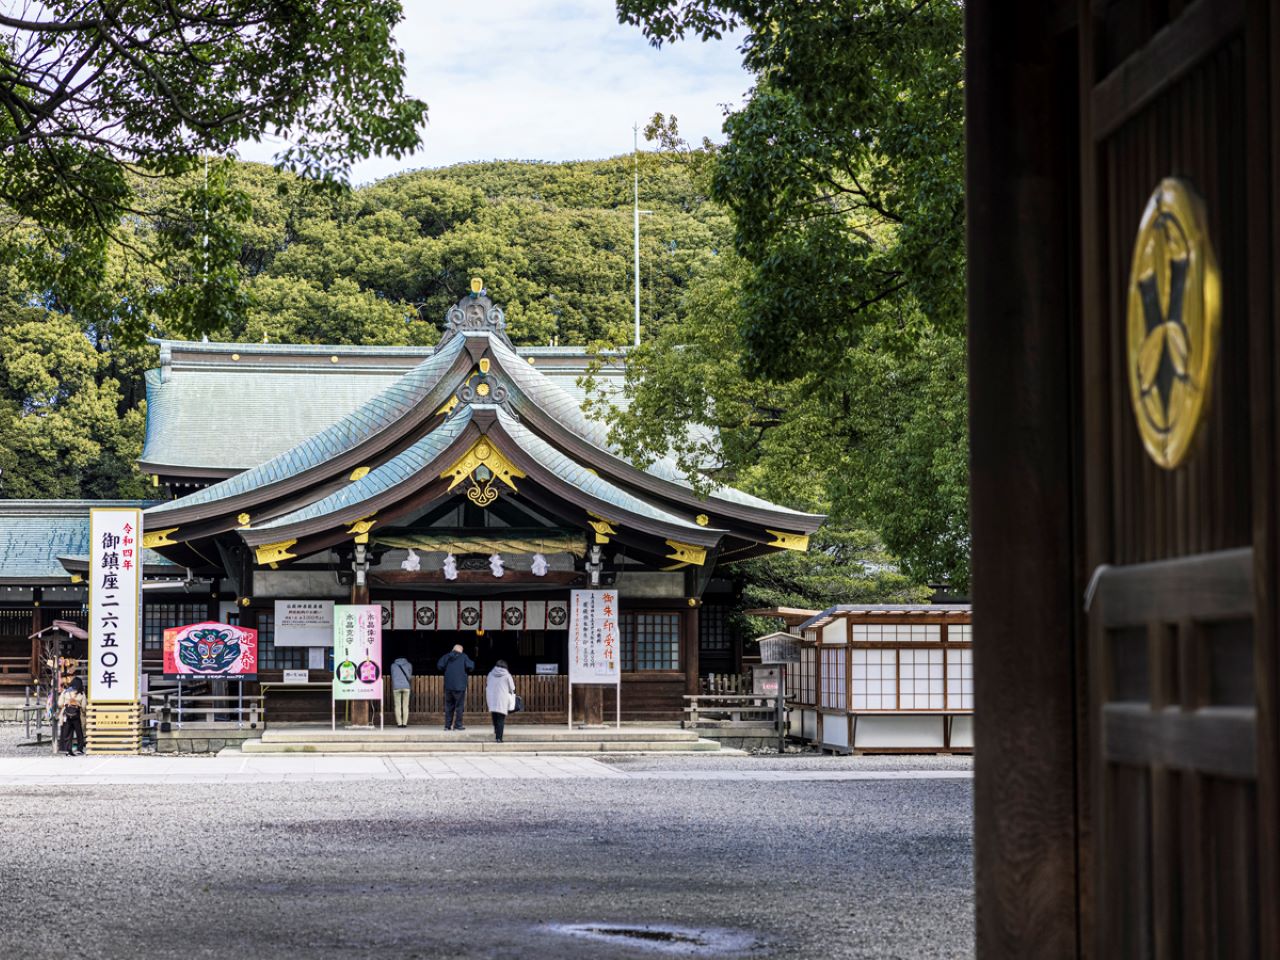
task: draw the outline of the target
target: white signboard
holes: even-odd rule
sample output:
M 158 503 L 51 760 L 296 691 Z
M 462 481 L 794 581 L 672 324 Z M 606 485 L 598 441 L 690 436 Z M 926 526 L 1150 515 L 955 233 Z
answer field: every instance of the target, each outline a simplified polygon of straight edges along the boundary
M 619 684 L 621 678 L 618 621 L 618 594 L 612 590 L 573 590 L 571 594 L 571 608 L 569 628 L 569 684 Z
M 327 646 L 332 643 L 334 602 L 330 600 L 275 600 L 273 641 L 276 647 L 312 647 Z
M 283 672 L 283 682 L 287 684 L 307 684 L 309 676 L 309 671 L 305 669 L 285 669 Z
M 89 680 L 88 697 L 91 703 L 133 703 L 140 698 L 140 629 L 142 542 L 142 516 L 140 510 L 128 508 L 96 508 L 90 510 L 89 573 Z
M 544 675 L 550 675 L 554 676 L 559 674 L 559 665 L 556 663 L 536 663 L 535 675 L 543 676 Z

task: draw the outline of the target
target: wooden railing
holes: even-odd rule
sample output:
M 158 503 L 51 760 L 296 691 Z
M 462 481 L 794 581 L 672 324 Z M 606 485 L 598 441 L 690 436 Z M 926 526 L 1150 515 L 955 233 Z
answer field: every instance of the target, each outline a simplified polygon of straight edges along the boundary
M 713 725 L 720 729 L 730 729 L 737 725 L 758 727 L 765 722 L 776 731 L 780 752 L 786 735 L 787 721 L 785 695 L 737 694 L 704 694 L 683 697 L 688 704 L 684 709 L 686 718 L 681 725 L 687 728 L 697 728 L 700 724 Z
M 541 722 L 562 722 L 567 714 L 567 677 L 563 675 L 551 676 L 515 675 L 514 679 L 517 694 L 524 700 L 524 712 L 512 716 L 512 721 Z M 442 718 L 444 710 L 444 681 L 442 676 L 416 676 L 412 678 L 409 710 L 413 722 Z M 488 714 L 486 691 L 487 679 L 484 675 L 468 677 L 467 695 L 465 708 L 467 716 Z M 390 715 L 393 709 L 391 680 L 387 678 L 385 686 L 386 709 Z
M 0 656 L 0 677 L 11 682 L 19 681 L 24 679 L 28 680 L 32 677 L 31 670 L 32 665 L 31 656 Z
M 204 727 L 217 725 L 221 726 L 257 728 L 260 724 L 262 713 L 262 694 L 241 696 L 235 695 L 184 694 L 181 698 L 172 693 L 154 694 L 148 694 L 144 721 L 153 719 L 164 729 L 165 723 L 180 729 L 187 724 L 199 724 Z

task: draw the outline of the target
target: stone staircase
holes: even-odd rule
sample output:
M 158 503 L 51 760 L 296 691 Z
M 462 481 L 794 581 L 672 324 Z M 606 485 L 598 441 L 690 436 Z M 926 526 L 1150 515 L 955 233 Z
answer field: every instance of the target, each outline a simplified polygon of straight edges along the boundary
M 240 747 L 242 753 L 263 754 L 457 754 L 462 753 L 543 755 L 550 754 L 720 752 L 718 741 L 701 738 L 696 731 L 667 727 L 602 727 L 570 730 L 566 726 L 519 724 L 507 727 L 503 743 L 496 743 L 488 726 L 449 732 L 437 728 L 335 729 L 322 725 L 272 726 L 259 737 L 245 740 Z

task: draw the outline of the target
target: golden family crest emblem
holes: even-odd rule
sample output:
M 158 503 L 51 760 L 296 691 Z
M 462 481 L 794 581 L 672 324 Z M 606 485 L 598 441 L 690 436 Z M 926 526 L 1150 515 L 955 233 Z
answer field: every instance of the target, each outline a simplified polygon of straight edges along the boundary
M 1134 246 L 1127 305 L 1127 352 L 1130 387 L 1136 421 L 1147 452 L 1164 469 L 1174 469 L 1187 458 L 1207 410 L 1217 356 L 1220 315 L 1220 278 L 1208 232 L 1204 204 L 1185 181 L 1166 177 L 1154 190 L 1143 213 Z

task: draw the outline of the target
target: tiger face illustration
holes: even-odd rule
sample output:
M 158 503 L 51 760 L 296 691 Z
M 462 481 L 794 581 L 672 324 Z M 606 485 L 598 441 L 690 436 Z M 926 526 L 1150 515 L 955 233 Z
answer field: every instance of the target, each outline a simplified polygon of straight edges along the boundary
M 198 673 L 219 673 L 227 671 L 241 655 L 240 637 L 235 632 L 213 628 L 190 631 L 179 639 L 178 654 L 180 662 Z

